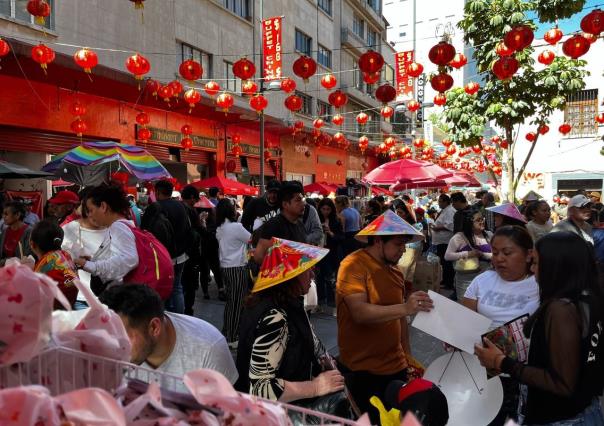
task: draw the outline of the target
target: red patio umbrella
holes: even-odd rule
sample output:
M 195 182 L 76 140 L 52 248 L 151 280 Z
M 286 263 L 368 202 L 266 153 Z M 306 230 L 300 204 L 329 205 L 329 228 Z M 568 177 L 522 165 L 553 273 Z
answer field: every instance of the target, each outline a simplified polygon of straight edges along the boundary
M 367 183 L 374 185 L 391 185 L 399 183 L 407 183 L 433 181 L 452 176 L 452 173 L 430 162 L 426 161 L 405 159 L 384 163 L 368 173 L 362 180 Z
M 392 192 L 386 189 L 376 186 L 371 186 L 371 192 L 375 195 L 377 196 L 382 195 L 392 196 L 393 194 Z
M 463 170 L 458 170 L 460 171 L 456 171 L 456 174 L 461 177 L 462 177 L 470 182 L 466 185 L 463 186 L 470 187 L 482 187 L 482 183 L 478 180 L 472 172 Z
M 193 182 L 190 184 L 199 189 L 208 189 L 212 187 L 216 187 L 223 193 L 229 195 L 257 195 L 258 191 L 257 188 L 220 176 L 215 176 L 213 177 Z
M 318 193 L 324 196 L 326 196 L 337 191 L 337 185 L 329 184 L 325 182 L 314 182 L 303 187 L 305 193 Z

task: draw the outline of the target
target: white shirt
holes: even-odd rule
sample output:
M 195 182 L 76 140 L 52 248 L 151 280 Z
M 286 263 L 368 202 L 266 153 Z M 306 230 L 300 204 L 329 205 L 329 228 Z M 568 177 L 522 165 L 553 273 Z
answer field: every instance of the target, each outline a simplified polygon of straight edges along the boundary
M 166 312 L 165 314 L 174 327 L 176 338 L 175 344 L 171 354 L 156 370 L 162 372 L 181 377 L 188 372 L 204 368 L 214 370 L 224 375 L 233 385 L 237 381 L 238 374 L 234 361 L 224 337 L 214 326 L 196 317 Z M 153 369 L 149 364 L 143 362 L 142 367 Z
M 452 205 L 450 205 L 443 209 L 440 213 L 435 221 L 435 226 L 443 226 L 447 229 L 437 230 L 433 230 L 432 237 L 432 243 L 435 245 L 448 244 L 453 235 L 454 223 L 454 216 L 456 211 Z
M 129 224 L 133 225 L 131 221 L 123 220 L 117 220 L 108 229 L 109 237 L 108 241 L 109 249 L 109 254 L 105 257 L 101 259 L 95 259 L 86 262 L 83 269 L 88 272 L 101 278 L 104 282 L 111 281 L 122 281 L 127 274 L 138 266 L 139 260 L 136 248 L 136 240 Z
M 474 300 L 478 300 L 477 309 L 478 313 L 492 320 L 491 328 L 496 328 L 516 318 L 525 314 L 533 314 L 539 306 L 539 288 L 534 276 L 529 277 L 519 281 L 511 282 L 503 280 L 495 271 L 490 270 L 484 272 L 476 277 L 467 289 L 464 297 Z
M 526 228 L 535 242 L 543 236 L 548 233 L 552 230 L 553 226 L 552 222 L 548 220 L 545 224 L 541 225 L 531 220 L 531 221 L 527 223 Z
M 224 268 L 237 267 L 245 266 L 247 262 L 246 249 L 247 243 L 250 239 L 251 235 L 240 222 L 230 222 L 227 218 L 224 223 L 217 228 L 216 235 L 219 245 L 219 250 L 220 266 Z

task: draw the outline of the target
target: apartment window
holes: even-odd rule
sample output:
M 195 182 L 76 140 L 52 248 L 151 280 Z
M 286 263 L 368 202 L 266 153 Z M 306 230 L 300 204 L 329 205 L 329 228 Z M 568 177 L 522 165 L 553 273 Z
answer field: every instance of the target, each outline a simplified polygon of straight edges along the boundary
M 301 30 L 295 29 L 295 49 L 300 52 L 308 56 L 311 56 L 312 44 L 312 38 L 300 31 Z
M 318 7 L 331 16 L 332 14 L 332 0 L 318 0 Z
M 252 19 L 251 15 L 251 11 L 250 0 L 223 0 L 224 7 L 233 13 L 249 21 Z
M 232 69 L 233 63 L 224 60 L 224 78 L 227 79 L 224 83 L 224 88 L 225 90 L 237 93 L 241 93 L 241 80 L 234 76 Z
M 27 10 L 27 6 L 28 0 L 0 0 L 0 14 L 11 17 L 20 21 L 35 24 L 34 18 Z M 55 27 L 54 23 L 55 5 L 55 0 L 47 0 L 47 1 L 51 8 L 51 15 L 45 19 L 45 23 L 43 27 L 49 29 L 54 29 Z
M 317 103 L 317 115 L 320 117 L 327 123 L 331 122 L 332 114 L 333 116 L 333 106 L 328 103 L 318 100 Z
M 400 32 L 399 35 L 399 37 L 404 37 L 406 36 L 406 32 Z
M 593 118 L 598 112 L 598 89 L 589 89 L 580 91 L 568 97 L 565 109 L 565 122 L 571 124 L 572 129 L 568 137 L 587 137 L 597 135 L 597 124 Z
M 365 90 L 366 94 L 371 95 L 369 96 L 373 97 L 374 86 L 376 86 L 373 84 L 366 84 Z
M 369 29 L 368 28 L 367 35 L 367 42 L 369 46 L 377 46 L 378 42 L 378 34 L 376 31 Z
M 328 49 L 321 45 L 318 45 L 317 60 L 317 62 L 327 68 L 331 68 L 332 64 L 332 52 Z
M 301 98 L 303 103 L 299 113 L 307 116 L 311 116 L 312 114 L 312 102 L 313 98 L 311 96 L 301 92 L 297 91 L 294 93 Z
M 391 66 L 386 64 L 383 68 L 381 74 L 381 79 L 383 82 L 387 82 L 394 86 L 394 80 L 395 76 L 394 74 L 394 70 Z
M 358 60 L 355 60 L 353 67 L 353 86 L 357 89 L 361 91 L 363 90 L 363 83 L 364 85 L 362 73 L 357 64 Z
M 364 38 L 365 30 L 365 23 L 361 18 L 354 14 L 353 19 L 353 32 L 358 36 L 362 38 Z
M 379 13 L 380 5 L 380 0 L 367 0 L 367 4 L 377 13 Z
M 213 74 L 212 65 L 212 55 L 199 49 L 193 47 L 185 43 L 181 43 L 181 60 L 178 64 L 179 66 L 182 61 L 192 59 L 198 62 L 202 65 L 203 71 L 203 78 L 212 78 Z

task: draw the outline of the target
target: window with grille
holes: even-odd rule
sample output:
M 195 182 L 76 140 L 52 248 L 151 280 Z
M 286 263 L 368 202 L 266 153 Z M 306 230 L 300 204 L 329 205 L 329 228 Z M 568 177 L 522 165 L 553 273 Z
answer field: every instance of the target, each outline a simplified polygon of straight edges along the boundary
M 212 78 L 212 55 L 208 53 L 184 43 L 181 43 L 181 55 L 180 62 L 176 65 L 179 66 L 181 62 L 187 60 L 192 59 L 198 62 L 202 65 L 203 70 L 203 74 L 202 78 Z
M 331 122 L 332 114 L 333 116 L 333 106 L 328 103 L 318 100 L 317 103 L 317 115 L 320 117 L 327 123 Z
M 236 93 L 241 93 L 241 80 L 239 79 L 233 74 L 232 69 L 233 63 L 226 61 L 224 61 L 224 78 L 227 79 L 222 86 L 223 86 L 225 90 Z
M 379 14 L 380 10 L 380 5 L 381 1 L 379 0 L 367 0 L 367 4 L 377 13 Z
M 331 68 L 332 64 L 332 52 L 328 49 L 321 45 L 318 45 L 317 58 L 317 62 L 327 68 Z
M 318 7 L 331 16 L 332 14 L 332 0 L 318 0 Z
M 304 93 L 297 91 L 294 93 L 301 98 L 302 102 L 302 108 L 297 112 L 299 113 L 307 116 L 311 116 L 312 114 L 312 102 L 313 98 L 310 96 Z
M 376 31 L 369 29 L 368 28 L 367 35 L 367 42 L 370 47 L 374 47 L 377 46 L 378 42 L 378 34 Z
M 386 64 L 383 68 L 381 74 L 381 78 L 382 82 L 387 82 L 394 86 L 394 81 L 395 77 L 394 70 L 391 66 Z
M 250 0 L 223 0 L 223 6 L 230 11 L 235 14 L 249 21 L 252 19 Z
M 300 31 L 301 30 L 295 29 L 295 49 L 300 52 L 308 56 L 311 56 L 312 44 L 312 38 Z
M 34 18 L 27 10 L 27 6 L 28 0 L 0 0 L 0 14 L 7 16 L 26 23 L 35 24 Z M 54 0 L 47 0 L 47 2 L 50 6 L 51 10 L 50 16 L 45 18 L 45 23 L 42 27 L 49 29 L 55 29 L 55 14 L 56 12 Z
M 361 91 L 363 91 L 364 84 L 363 79 L 362 73 L 357 64 L 358 60 L 355 60 L 353 67 L 353 84 L 355 88 Z
M 365 22 L 361 18 L 354 14 L 353 19 L 353 32 L 358 36 L 362 38 L 364 38 Z
M 598 112 L 598 89 L 589 89 L 580 91 L 568 97 L 567 100 L 564 114 L 565 118 L 565 122 L 571 124 L 572 128 L 567 137 L 588 137 L 597 135 L 597 124 L 594 119 Z

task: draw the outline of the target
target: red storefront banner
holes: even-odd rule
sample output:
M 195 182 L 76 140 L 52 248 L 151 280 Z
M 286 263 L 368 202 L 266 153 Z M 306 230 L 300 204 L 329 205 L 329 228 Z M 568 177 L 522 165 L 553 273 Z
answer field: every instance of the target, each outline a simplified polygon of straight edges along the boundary
M 414 51 L 405 51 L 396 53 L 396 74 L 397 94 L 400 96 L 413 97 L 414 89 L 413 78 L 407 74 L 407 66 L 414 61 Z
M 263 20 L 263 45 L 264 67 L 264 73 L 263 75 L 266 81 L 276 80 L 282 78 L 282 60 L 281 56 L 282 48 L 282 33 L 281 29 L 282 17 L 274 17 Z

